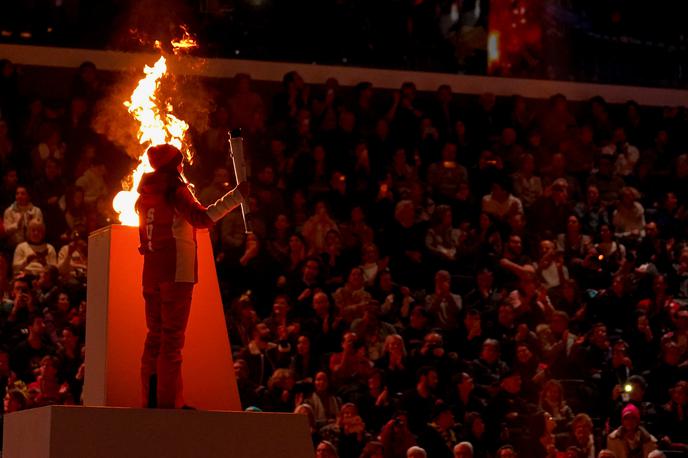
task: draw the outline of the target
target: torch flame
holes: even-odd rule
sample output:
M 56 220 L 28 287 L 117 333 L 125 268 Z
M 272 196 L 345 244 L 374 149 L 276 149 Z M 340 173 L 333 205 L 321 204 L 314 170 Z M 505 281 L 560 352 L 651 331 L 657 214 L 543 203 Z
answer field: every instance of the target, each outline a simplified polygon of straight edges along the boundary
M 187 123 L 172 115 L 173 109 L 172 104 L 159 101 L 156 95 L 160 86 L 160 81 L 167 71 L 166 59 L 162 55 L 152 67 L 144 66 L 145 77 L 140 80 L 129 101 L 123 102 L 129 112 L 138 122 L 140 126 L 137 134 L 139 143 L 143 146 L 138 165 L 127 181 L 130 185 L 124 190 L 118 193 L 113 201 L 113 207 L 118 214 L 121 224 L 129 226 L 139 226 L 139 219 L 135 209 L 135 204 L 139 195 L 137 191 L 142 175 L 153 171 L 145 151 L 151 146 L 169 143 L 182 151 L 188 160 L 190 160 L 190 150 L 183 140 L 188 127 Z

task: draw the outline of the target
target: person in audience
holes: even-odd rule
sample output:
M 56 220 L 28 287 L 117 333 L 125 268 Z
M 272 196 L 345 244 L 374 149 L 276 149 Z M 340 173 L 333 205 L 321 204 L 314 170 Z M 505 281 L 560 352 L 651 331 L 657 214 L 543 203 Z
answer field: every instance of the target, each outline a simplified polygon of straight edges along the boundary
M 12 265 L 14 274 L 25 273 L 37 276 L 43 273 L 48 266 L 57 266 L 57 258 L 55 248 L 51 245 L 45 242 L 45 226 L 42 222 L 34 220 L 29 223 L 27 230 L 26 241 L 19 243 L 15 249 Z
M 35 221 L 39 223 L 43 223 L 43 215 L 41 209 L 33 205 L 28 187 L 24 185 L 20 185 L 16 187 L 15 196 L 15 201 L 4 211 L 3 228 L 8 244 L 13 247 L 26 240 L 29 224 L 30 222 Z

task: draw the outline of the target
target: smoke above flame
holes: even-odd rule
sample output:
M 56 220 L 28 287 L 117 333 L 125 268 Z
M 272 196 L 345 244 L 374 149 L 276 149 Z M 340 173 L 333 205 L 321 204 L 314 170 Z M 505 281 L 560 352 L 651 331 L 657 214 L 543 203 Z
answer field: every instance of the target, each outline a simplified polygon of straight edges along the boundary
M 141 146 L 137 166 L 125 182 L 124 189 L 116 195 L 113 201 L 113 207 L 118 214 L 121 224 L 129 226 L 139 226 L 139 219 L 135 209 L 135 204 L 139 195 L 137 191 L 140 182 L 143 175 L 153 171 L 145 153 L 149 147 L 167 143 L 176 147 L 182 151 L 187 161 L 192 161 L 191 151 L 185 137 L 189 124 L 173 115 L 174 109 L 170 101 L 160 99 L 159 95 L 161 82 L 167 73 L 167 62 L 165 56 L 160 56 L 153 66 L 145 65 L 144 70 L 145 76 L 140 80 L 127 101 L 123 102 L 129 113 L 139 124 L 137 135 L 138 141 Z M 189 49 L 197 45 L 184 28 L 184 36 L 181 40 L 172 42 L 173 49 Z

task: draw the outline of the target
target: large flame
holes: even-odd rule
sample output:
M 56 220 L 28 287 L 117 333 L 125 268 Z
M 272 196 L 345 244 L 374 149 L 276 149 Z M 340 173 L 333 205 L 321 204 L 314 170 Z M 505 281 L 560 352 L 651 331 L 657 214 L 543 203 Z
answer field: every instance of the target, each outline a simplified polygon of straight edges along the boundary
M 190 150 L 183 140 L 189 125 L 173 115 L 173 106 L 168 102 L 158 101 L 157 94 L 161 80 L 167 71 L 166 59 L 162 55 L 152 67 L 145 66 L 144 71 L 145 77 L 140 80 L 129 101 L 123 102 L 129 112 L 139 122 L 138 139 L 142 147 L 138 165 L 127 181 L 128 188 L 118 193 L 113 201 L 113 207 L 118 214 L 121 223 L 128 226 L 139 226 L 139 219 L 134 206 L 139 195 L 137 189 L 143 174 L 153 171 L 145 153 L 148 147 L 168 143 L 178 148 L 190 159 Z

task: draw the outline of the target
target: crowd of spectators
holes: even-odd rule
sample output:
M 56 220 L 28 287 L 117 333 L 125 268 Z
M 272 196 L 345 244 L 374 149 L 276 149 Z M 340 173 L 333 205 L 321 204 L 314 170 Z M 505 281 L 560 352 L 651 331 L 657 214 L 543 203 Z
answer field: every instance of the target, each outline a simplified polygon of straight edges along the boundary
M 226 164 L 226 131 L 241 126 L 252 165 L 252 233 L 245 237 L 240 211 L 232 212 L 212 232 L 241 402 L 249 409 L 306 414 L 317 457 L 569 457 L 573 458 L 662 456 L 655 448 L 683 454 L 688 443 L 688 212 L 688 114 L 684 108 L 648 109 L 631 102 L 613 107 L 599 97 L 578 105 L 557 94 L 548 100 L 461 96 L 442 84 L 435 93 L 419 94 L 409 81 L 397 91 L 382 91 L 364 82 L 353 88 L 341 88 L 334 77 L 315 87 L 291 71 L 274 97 L 254 91 L 249 75 L 236 75 L 233 91 L 219 98 L 208 129 L 192 136 L 198 159 L 192 174 L 200 201 L 210 203 L 234 184 Z M 101 139 L 90 127 L 95 102 L 107 91 L 92 63 L 80 66 L 69 98 L 59 103 L 19 93 L 15 66 L 3 60 L 0 67 L 0 139 L 2 226 L 0 337 L 0 382 L 4 397 L 3 413 L 57 403 L 80 403 L 83 369 L 87 233 L 114 221 L 110 203 L 120 176 L 113 177 Z

